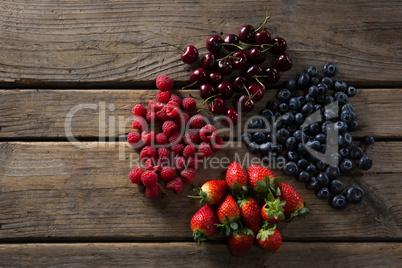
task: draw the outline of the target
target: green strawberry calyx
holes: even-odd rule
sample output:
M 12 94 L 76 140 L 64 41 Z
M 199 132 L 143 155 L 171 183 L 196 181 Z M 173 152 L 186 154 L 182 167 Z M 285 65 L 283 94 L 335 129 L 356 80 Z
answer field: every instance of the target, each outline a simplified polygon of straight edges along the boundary
M 258 234 L 256 238 L 261 240 L 264 241 L 270 237 L 275 232 L 276 228 L 276 224 L 271 224 L 266 221 L 265 221 Z
M 283 206 L 284 207 L 286 203 L 286 201 L 281 201 L 279 197 L 275 198 L 274 197 L 272 193 L 270 192 L 268 195 L 266 200 L 264 201 L 266 202 L 265 211 L 267 214 L 268 218 L 274 217 L 272 218 L 277 219 L 278 219 L 278 217 L 282 219 L 285 219 L 284 210 Z

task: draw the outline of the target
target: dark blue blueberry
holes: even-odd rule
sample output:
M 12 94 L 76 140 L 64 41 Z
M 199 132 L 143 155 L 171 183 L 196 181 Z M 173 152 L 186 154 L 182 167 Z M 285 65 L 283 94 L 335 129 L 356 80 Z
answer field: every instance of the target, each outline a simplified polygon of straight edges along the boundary
M 311 66 L 307 68 L 306 73 L 309 74 L 310 77 L 316 77 L 318 75 L 318 71 L 316 67 L 312 66 Z
M 325 96 L 325 105 L 326 105 L 330 104 L 334 102 L 334 97 L 330 95 L 326 95 L 328 96 Z
M 329 147 L 333 147 L 337 145 L 338 144 L 338 140 L 339 140 L 337 136 L 333 135 L 335 136 L 330 135 L 327 139 L 327 144 Z
M 299 170 L 296 163 L 294 162 L 287 162 L 284 167 L 283 170 L 286 175 L 288 175 L 293 176 L 298 174 L 299 172 Z
M 326 173 L 325 172 L 321 172 L 317 175 L 317 179 L 318 181 L 320 186 L 326 186 L 328 185 L 330 180 L 329 179 Z
M 353 147 L 350 151 L 350 157 L 354 160 L 358 160 L 362 157 L 363 157 L 364 152 L 362 148 L 358 146 Z
M 295 141 L 300 142 L 302 141 L 302 137 L 303 133 L 301 130 L 296 130 L 293 134 L 293 137 L 297 140 Z
M 324 82 L 321 82 L 323 83 L 319 83 L 317 86 L 319 96 L 320 95 L 322 95 L 326 94 L 331 86 L 331 85 L 328 84 Z M 332 83 L 332 80 L 331 81 Z
M 356 95 L 357 91 L 355 87 L 351 86 L 348 87 L 346 92 L 349 97 L 352 97 Z
M 340 175 L 340 171 L 338 167 L 339 166 L 328 166 L 325 172 L 330 179 L 335 179 L 339 177 Z
M 338 140 L 339 146 L 344 147 L 342 148 L 346 148 L 352 145 L 353 140 L 352 136 L 349 132 L 345 132 L 343 135 L 339 135 L 339 139 Z
M 362 202 L 364 200 L 365 194 L 364 190 L 360 187 L 356 185 L 352 185 L 347 191 L 346 193 L 346 197 L 349 203 L 357 204 Z
M 251 129 L 262 129 L 264 125 L 264 123 L 262 119 L 258 117 L 255 117 L 251 118 L 248 124 L 248 128 Z
M 306 102 L 309 103 L 309 102 L 314 103 L 315 99 L 314 96 L 312 96 L 308 94 L 306 94 L 305 97 Z
M 280 102 L 279 107 L 278 109 L 281 114 L 283 114 L 287 112 L 288 112 L 289 108 L 288 104 L 286 103 L 281 103 Z
M 344 122 L 348 124 L 351 124 L 354 120 L 355 122 L 356 117 L 355 113 L 354 113 L 351 111 L 343 111 L 342 113 L 341 111 L 340 119 Z
M 308 152 L 305 147 L 305 146 L 301 141 L 298 145 L 297 151 L 302 155 L 307 155 L 308 153 Z
M 277 144 L 274 149 L 274 151 L 278 154 L 282 154 L 282 153 L 284 150 L 283 145 L 279 144 Z
M 244 133 L 241 135 L 241 139 L 243 143 L 247 144 L 253 141 L 253 138 L 251 133 Z
M 318 122 L 314 122 L 316 123 L 312 123 L 309 127 L 309 130 L 310 134 L 315 136 L 316 135 L 320 133 L 321 133 L 321 124 Z
M 324 77 L 323 79 L 322 77 L 321 83 L 325 84 L 327 85 L 327 89 L 328 89 L 332 88 L 334 82 L 333 81 L 330 77 Z
M 334 179 L 329 183 L 329 187 L 328 187 L 331 194 L 336 195 L 341 194 L 344 190 L 344 184 L 338 179 Z
M 316 151 L 320 150 L 321 148 L 321 143 L 319 141 L 313 140 L 315 141 L 308 141 L 306 145 L 312 149 Z
M 327 199 L 329 196 L 330 195 L 329 190 L 327 187 L 321 187 L 321 189 L 320 187 L 316 193 L 316 196 L 321 199 Z
M 291 91 L 292 93 L 292 99 L 294 97 L 298 97 L 299 96 L 299 92 L 297 90 L 295 91 Z
M 299 154 L 297 152 L 293 151 L 288 151 L 287 156 L 289 161 L 296 162 L 298 162 L 300 158 Z
M 248 149 L 251 153 L 255 154 L 259 152 L 260 151 L 260 147 L 256 142 L 252 142 L 248 144 Z
M 359 168 L 364 170 L 368 170 L 372 167 L 373 163 L 372 159 L 368 156 L 363 156 L 359 161 Z
M 288 125 L 293 123 L 295 118 L 293 113 L 289 112 L 286 112 L 282 117 L 283 123 Z
M 327 120 L 323 122 L 321 126 L 321 129 L 322 133 L 327 134 L 327 125 L 333 124 L 332 123 L 332 121 L 328 120 Z
M 291 133 L 292 133 L 297 130 L 297 128 L 296 124 L 292 124 L 294 123 L 290 124 L 286 127 L 289 131 Z
M 334 94 L 334 98 L 337 102 L 338 100 L 339 105 L 342 106 L 348 101 L 348 96 L 343 92 L 337 92 Z
M 292 91 L 297 89 L 297 81 L 296 83 L 295 79 L 291 79 L 287 81 L 286 82 L 284 86 L 290 90 Z
M 289 137 L 286 141 L 286 148 L 291 151 L 293 151 L 297 149 L 297 147 L 298 143 L 296 138 L 294 137 Z
M 260 131 L 253 133 L 253 141 L 257 143 L 257 144 L 261 144 L 265 142 L 266 142 L 266 134 L 264 132 Z
M 273 112 L 269 109 L 264 109 L 261 113 L 262 116 L 269 122 L 271 122 L 273 116 Z
M 315 165 L 311 163 L 312 164 L 310 164 L 306 167 L 306 171 L 310 173 L 314 173 L 316 170 L 316 166 Z
M 348 103 L 348 104 L 343 105 L 341 109 L 341 112 L 346 111 L 352 111 L 354 113 L 356 112 L 354 106 L 352 104 Z
M 338 117 L 338 110 L 333 108 L 333 107 L 328 108 L 326 107 L 325 111 L 324 109 L 324 114 L 325 118 L 330 119 Z
M 307 102 L 306 101 L 304 96 L 299 96 L 297 97 L 301 104 L 302 105 L 303 105 Z
M 358 130 L 359 129 L 359 125 L 357 121 L 356 120 L 352 122 L 352 123 L 348 125 L 348 131 L 353 132 Z
M 343 134 L 347 131 L 348 127 L 348 124 L 346 122 L 342 121 L 339 121 L 334 124 L 334 130 L 339 132 L 337 133 L 341 135 Z
M 277 137 L 276 137 L 279 143 L 284 144 L 285 144 L 287 140 L 290 136 L 290 134 L 288 130 L 284 128 L 282 128 L 277 131 Z
M 315 136 L 315 140 L 319 141 L 321 144 L 325 144 L 326 142 L 326 135 L 322 133 L 320 133 Z M 320 128 L 321 130 L 321 125 Z
M 272 142 L 272 134 L 270 133 L 269 132 L 266 136 L 266 141 L 268 142 Z
M 276 165 L 278 168 L 282 168 L 284 167 L 286 163 L 286 158 L 282 155 L 280 155 L 276 157 Z
M 316 104 L 324 104 L 325 102 L 326 97 L 323 95 L 318 95 L 315 99 Z
M 328 165 L 324 162 L 326 161 L 320 160 L 315 163 L 315 164 L 317 171 L 325 171 L 325 170 L 327 166 Z
M 313 96 L 311 97 L 315 97 L 319 95 L 318 87 L 314 85 L 313 85 L 309 87 L 308 91 L 308 95 Z
M 301 158 L 297 163 L 297 164 L 300 170 L 301 169 L 306 169 L 309 164 L 309 163 L 305 158 Z
M 311 154 L 309 154 L 305 157 L 310 163 L 311 161 L 311 163 L 314 167 L 314 171 L 316 171 L 315 163 L 319 160 L 317 158 Z
M 345 158 L 349 156 L 350 152 L 351 151 L 347 148 L 342 148 L 339 150 L 339 155 L 340 153 L 341 157 Z
M 303 124 L 304 122 L 304 115 L 301 113 L 296 113 L 295 116 L 295 124 L 299 126 Z
M 268 142 L 264 143 L 260 145 L 260 149 L 261 153 L 266 154 L 273 151 L 274 150 L 274 146 L 272 142 Z
M 306 180 L 305 185 L 307 189 L 312 190 L 314 191 L 319 189 L 320 186 L 319 185 L 318 181 L 316 177 L 312 177 L 307 181 Z
M 350 173 L 353 169 L 353 164 L 351 160 L 346 158 L 342 160 L 339 166 L 340 171 L 345 174 Z
M 346 208 L 348 204 L 347 198 L 343 195 L 341 194 L 333 196 L 330 200 L 330 204 L 332 208 L 341 210 Z
M 310 178 L 310 177 L 309 173 L 305 171 L 301 171 L 299 174 L 299 176 L 297 178 L 298 181 L 303 182 L 307 182 Z
M 289 101 L 289 108 L 292 110 L 299 110 L 301 108 L 301 104 L 300 100 L 296 97 L 292 97 Z
M 365 136 L 364 139 L 364 144 L 368 146 L 369 145 L 374 144 L 375 141 L 373 137 L 371 136 Z
M 305 115 L 309 114 L 313 112 L 314 108 L 313 104 L 311 102 L 307 102 L 306 104 L 302 106 L 301 111 L 302 114 Z
M 297 82 L 298 83 L 298 87 L 302 89 L 306 89 L 308 86 L 308 82 L 309 84 L 310 77 L 308 73 L 304 73 L 300 75 Z
M 344 81 L 338 80 L 336 82 L 335 80 L 334 87 L 333 86 L 334 90 L 334 91 L 339 92 L 343 92 L 345 93 L 347 89 L 347 85 Z
M 290 99 L 292 96 L 292 95 L 289 89 L 285 88 L 282 88 L 282 89 L 278 91 L 277 96 L 278 101 L 280 102 L 287 103 Z
M 279 105 L 277 101 L 273 100 L 269 100 L 266 104 L 266 108 L 271 110 L 272 112 L 276 112 L 278 108 L 278 104 Z
M 332 77 L 336 75 L 338 71 L 338 68 L 336 64 L 329 62 L 325 64 L 323 68 L 323 72 L 325 76 Z
M 341 155 L 337 152 L 333 152 L 335 153 L 332 153 L 330 157 L 331 163 L 332 164 L 339 164 L 342 159 Z
M 316 77 L 311 77 L 310 80 L 310 85 L 317 85 L 321 82 L 320 78 Z

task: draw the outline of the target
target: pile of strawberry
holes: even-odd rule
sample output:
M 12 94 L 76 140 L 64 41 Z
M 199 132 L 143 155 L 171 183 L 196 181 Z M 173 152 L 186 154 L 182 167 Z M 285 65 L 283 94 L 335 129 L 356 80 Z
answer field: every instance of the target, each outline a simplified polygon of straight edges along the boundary
M 232 162 L 229 166 L 226 173 L 226 180 L 212 180 L 205 183 L 198 189 L 193 190 L 200 195 L 202 207 L 196 212 L 191 221 L 191 227 L 195 241 L 200 243 L 215 234 L 219 230 L 228 237 L 228 242 L 232 255 L 236 257 L 241 257 L 251 248 L 255 241 L 262 248 L 268 251 L 275 252 L 281 247 L 282 237 L 276 225 L 283 220 L 289 221 L 296 216 L 304 216 L 309 213 L 299 193 L 290 185 L 283 183 L 279 183 L 279 178 L 276 178 L 271 170 L 257 165 L 251 165 L 247 171 L 237 162 Z
M 160 182 L 165 182 L 167 189 L 177 193 L 181 192 L 184 184 L 191 184 L 196 175 L 196 170 L 206 158 L 212 156 L 213 152 L 222 149 L 223 141 L 214 126 L 204 123 L 204 117 L 200 114 L 195 114 L 191 116 L 187 112 L 193 112 L 196 108 L 196 101 L 192 98 L 181 99 L 178 95 L 169 93 L 173 86 L 173 82 L 167 75 L 160 75 L 156 81 L 156 86 L 160 90 L 156 95 L 157 101 L 150 100 L 148 104 L 149 110 L 141 104 L 136 104 L 131 113 L 136 116 L 132 125 L 135 131 L 128 134 L 127 141 L 133 148 L 141 148 L 140 157 L 144 164 L 145 170 L 141 167 L 136 167 L 129 172 L 129 179 L 136 184 L 142 184 L 146 187 L 145 196 L 149 198 L 157 198 L 161 193 Z M 157 123 L 161 124 L 161 131 L 156 133 Z

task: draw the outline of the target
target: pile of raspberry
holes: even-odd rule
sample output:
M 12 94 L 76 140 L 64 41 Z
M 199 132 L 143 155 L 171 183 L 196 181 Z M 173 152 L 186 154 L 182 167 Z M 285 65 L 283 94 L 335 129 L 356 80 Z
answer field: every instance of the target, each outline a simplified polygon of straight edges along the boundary
M 135 117 L 132 126 L 135 131 L 128 134 L 127 141 L 134 148 L 141 148 L 140 157 L 145 167 L 136 167 L 130 171 L 129 178 L 132 183 L 145 185 L 145 197 L 150 198 L 158 198 L 162 193 L 161 185 L 165 185 L 166 189 L 170 190 L 176 193 L 181 193 L 183 189 L 183 184 L 191 184 L 196 175 L 196 169 L 200 167 L 203 160 L 212 156 L 213 152 L 223 148 L 223 140 L 218 134 L 216 128 L 210 124 L 205 124 L 202 114 L 188 114 L 196 110 L 196 103 L 194 99 L 189 97 L 182 99 L 178 96 L 170 93 L 174 82 L 167 75 L 160 75 L 156 80 L 156 86 L 160 90 L 156 95 L 157 101 L 149 100 L 148 109 L 143 104 L 138 104 L 131 110 Z M 161 125 L 161 131 L 154 130 Z

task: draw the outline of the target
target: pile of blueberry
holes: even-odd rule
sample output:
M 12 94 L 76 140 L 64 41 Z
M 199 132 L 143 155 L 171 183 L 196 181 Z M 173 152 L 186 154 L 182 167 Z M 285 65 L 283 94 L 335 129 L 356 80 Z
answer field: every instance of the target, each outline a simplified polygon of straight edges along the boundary
M 346 190 L 340 178 L 342 174 L 350 173 L 356 166 L 364 170 L 369 170 L 372 166 L 373 161 L 370 157 L 364 154 L 366 147 L 374 143 L 373 137 L 367 136 L 361 141 L 354 141 L 351 133 L 359 129 L 355 109 L 352 104 L 347 103 L 348 99 L 356 95 L 356 88 L 348 85 L 343 81 L 332 79 L 338 72 L 337 65 L 328 62 L 323 68 L 324 77 L 319 79 L 317 67 L 310 67 L 296 79 L 289 79 L 278 92 L 275 100 L 268 101 L 265 109 L 261 111 L 261 115 L 250 118 L 248 122 L 248 132 L 242 135 L 242 141 L 247 145 L 250 152 L 256 154 L 261 154 L 264 161 L 270 161 L 276 156 L 276 163 L 284 163 L 282 167 L 285 174 L 296 177 L 297 181 L 304 182 L 308 189 L 315 191 L 317 197 L 321 199 L 329 199 L 332 207 L 338 209 L 344 209 L 348 203 L 359 203 L 363 201 L 365 193 L 361 187 L 354 185 Z M 330 161 L 321 160 L 308 151 L 307 146 L 313 150 L 330 156 Z M 316 115 L 315 120 L 310 120 L 312 115 Z

